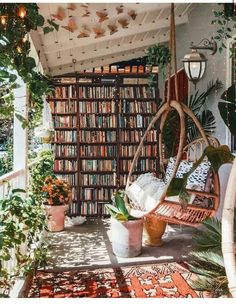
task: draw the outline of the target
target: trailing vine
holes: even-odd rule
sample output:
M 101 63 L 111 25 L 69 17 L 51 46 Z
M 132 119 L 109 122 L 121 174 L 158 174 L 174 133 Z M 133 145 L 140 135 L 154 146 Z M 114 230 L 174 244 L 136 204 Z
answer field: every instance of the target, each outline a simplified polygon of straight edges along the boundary
M 29 55 L 31 46 L 28 35 L 31 30 L 36 30 L 41 27 L 45 34 L 50 32 L 55 29 L 58 30 L 59 26 L 52 20 L 45 21 L 44 17 L 39 13 L 39 9 L 37 3 L 27 3 L 23 4 L 19 3 L 7 3 L 5 4 L 1 4 L 0 9 L 0 67 L 1 71 L 0 78 L 0 82 L 4 78 L 6 85 L 14 87 L 12 86 L 16 85 L 17 76 L 8 71 L 17 71 L 18 74 L 27 85 L 30 100 L 29 105 L 29 119 L 31 127 L 36 126 L 40 118 L 43 106 L 43 95 L 48 93 L 52 90 L 51 79 L 47 76 L 37 71 L 37 66 L 34 58 Z
M 158 66 L 159 71 L 162 73 L 164 79 L 165 75 L 165 69 L 167 65 L 170 61 L 171 57 L 171 55 L 170 51 L 168 47 L 162 44 L 157 44 L 148 48 L 147 57 L 147 62 L 151 67 L 156 66 Z M 151 72 L 149 79 L 149 82 L 150 86 L 154 86 L 155 85 L 154 76 Z
M 217 31 L 216 29 L 217 34 L 213 37 L 218 43 L 218 49 L 221 54 L 225 48 L 226 50 L 226 45 L 225 43 L 227 39 L 231 39 L 233 38 L 236 42 L 236 38 L 231 37 L 234 29 L 235 31 L 236 27 L 236 18 L 234 10 L 234 4 L 232 3 L 222 4 L 222 3 L 218 5 L 221 7 L 221 10 L 213 11 L 214 17 L 214 18 L 211 23 L 217 25 Z M 235 49 L 233 48 L 230 49 L 231 53 L 231 57 L 233 57 Z

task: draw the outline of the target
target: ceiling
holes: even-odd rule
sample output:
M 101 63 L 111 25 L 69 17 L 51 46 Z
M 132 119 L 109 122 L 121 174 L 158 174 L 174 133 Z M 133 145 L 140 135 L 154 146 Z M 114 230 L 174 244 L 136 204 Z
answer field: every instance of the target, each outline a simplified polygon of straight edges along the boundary
M 158 42 L 167 42 L 169 37 L 170 4 L 150 3 L 126 3 L 122 4 L 118 3 L 75 3 L 71 4 L 65 3 L 39 3 L 40 13 L 44 16 L 45 20 L 54 18 L 56 23 L 60 25 L 59 30 L 46 34 L 45 35 L 41 29 L 31 35 L 37 51 L 40 51 L 40 60 L 46 72 L 52 75 L 58 75 L 105 65 L 134 58 L 145 56 L 145 52 L 148 47 Z M 188 22 L 188 14 L 195 4 L 183 3 L 175 4 L 175 20 L 176 26 Z

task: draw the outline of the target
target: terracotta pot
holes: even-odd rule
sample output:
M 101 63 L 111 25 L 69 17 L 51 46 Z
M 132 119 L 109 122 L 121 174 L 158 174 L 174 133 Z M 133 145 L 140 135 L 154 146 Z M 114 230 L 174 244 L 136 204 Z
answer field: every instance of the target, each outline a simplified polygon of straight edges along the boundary
M 141 254 L 142 244 L 143 221 L 142 219 L 135 220 L 129 221 L 119 221 L 111 217 L 112 246 L 113 252 L 116 256 L 123 257 L 133 257 L 137 256 Z
M 56 232 L 64 230 L 65 216 L 65 211 L 69 210 L 67 205 L 52 206 L 50 205 L 45 205 L 45 209 L 48 216 L 48 230 L 52 232 Z
M 166 222 L 156 219 L 158 218 L 154 215 L 149 215 L 144 218 L 144 232 L 145 244 L 149 246 L 159 246 L 163 245 L 162 237 L 165 231 L 166 227 Z

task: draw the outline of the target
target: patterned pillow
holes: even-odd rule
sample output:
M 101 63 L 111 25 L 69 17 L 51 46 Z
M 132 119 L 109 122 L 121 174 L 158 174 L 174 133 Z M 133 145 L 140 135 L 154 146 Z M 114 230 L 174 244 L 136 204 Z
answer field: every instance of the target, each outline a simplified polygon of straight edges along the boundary
M 206 161 L 203 161 L 189 177 L 187 183 L 187 188 L 202 191 L 206 190 L 205 189 L 206 183 L 210 168 L 210 162 Z M 179 166 L 177 171 L 176 176 L 180 178 L 192 168 L 193 164 L 193 162 L 185 160 L 182 160 Z M 173 171 L 176 158 L 172 157 L 169 160 L 167 167 L 165 179 L 165 183 L 168 183 L 172 174 Z
M 182 160 L 179 165 L 176 175 L 176 177 L 182 178 L 185 173 L 189 172 L 189 171 L 192 167 L 193 166 L 193 162 L 185 160 Z M 168 162 L 168 163 L 164 180 L 165 183 L 168 183 L 170 180 L 171 176 L 173 172 L 174 167 L 176 160 L 176 158 L 171 156 Z

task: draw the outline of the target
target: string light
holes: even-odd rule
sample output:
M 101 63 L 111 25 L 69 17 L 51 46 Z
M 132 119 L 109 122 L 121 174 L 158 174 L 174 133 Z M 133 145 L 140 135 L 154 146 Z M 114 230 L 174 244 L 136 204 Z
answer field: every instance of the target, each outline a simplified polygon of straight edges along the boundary
M 26 15 L 26 11 L 24 6 L 25 5 L 21 4 L 18 10 L 18 16 L 22 19 L 24 19 Z
M 7 20 L 7 16 L 3 16 L 5 15 L 1 16 L 1 25 L 6 26 Z
M 16 48 L 18 53 L 22 53 L 22 48 L 20 46 L 16 46 L 18 47 Z

